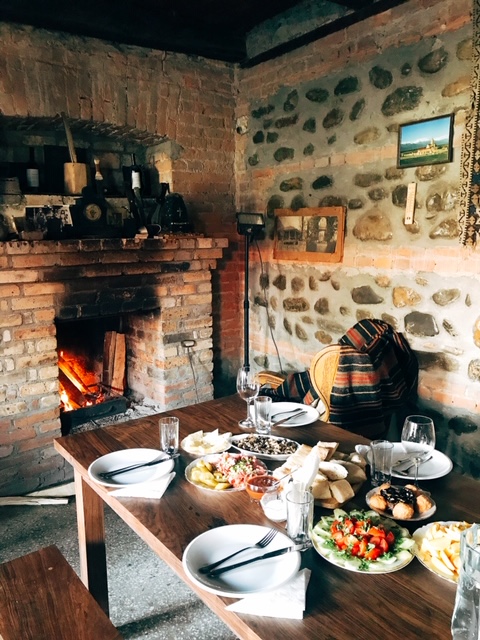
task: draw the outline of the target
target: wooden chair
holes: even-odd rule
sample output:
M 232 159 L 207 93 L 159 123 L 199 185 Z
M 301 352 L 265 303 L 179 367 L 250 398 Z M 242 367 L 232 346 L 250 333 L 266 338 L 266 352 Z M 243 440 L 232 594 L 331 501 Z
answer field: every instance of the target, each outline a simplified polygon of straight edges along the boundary
M 0 640 L 122 640 L 122 636 L 116 629 L 56 546 L 50 546 L 0 565 Z
M 268 370 L 260 371 L 258 375 L 261 386 L 267 385 L 271 388 L 274 389 L 278 388 L 286 379 L 288 375 Z M 320 415 L 320 419 L 324 421 L 328 421 L 329 413 L 329 406 L 327 398 L 329 398 L 329 394 L 324 393 L 324 385 L 319 385 L 318 389 L 314 384 L 314 388 L 324 406 L 323 411 L 321 411 L 321 404 L 319 404 Z M 310 374 L 311 376 L 311 369 Z

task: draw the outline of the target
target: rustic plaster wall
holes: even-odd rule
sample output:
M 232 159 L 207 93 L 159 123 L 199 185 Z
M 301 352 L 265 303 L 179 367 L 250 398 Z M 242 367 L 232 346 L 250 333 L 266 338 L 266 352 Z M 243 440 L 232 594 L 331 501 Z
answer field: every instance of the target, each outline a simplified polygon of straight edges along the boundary
M 238 73 L 239 93 L 237 116 L 248 116 L 248 134 L 238 138 L 237 171 L 239 209 L 267 212 L 266 239 L 258 243 L 263 256 L 263 273 L 258 259 L 252 265 L 252 356 L 258 368 L 297 370 L 307 367 L 314 353 L 337 339 L 361 318 L 382 318 L 404 333 L 418 356 L 421 369 L 419 387 L 421 409 L 435 417 L 439 447 L 451 455 L 460 469 L 480 477 L 480 434 L 477 397 L 480 381 L 478 267 L 479 253 L 458 245 L 458 200 L 462 134 L 470 105 L 471 25 L 471 2 L 443 0 L 395 9 L 280 58 Z M 294 208 L 339 205 L 347 207 L 344 260 L 335 264 L 286 261 L 273 259 L 275 208 Z M 399 124 L 454 113 L 454 150 L 452 163 L 402 169 L 396 167 Z M 410 225 L 403 224 L 408 183 L 417 183 L 415 222 Z M 282 358 L 279 364 L 272 334 Z

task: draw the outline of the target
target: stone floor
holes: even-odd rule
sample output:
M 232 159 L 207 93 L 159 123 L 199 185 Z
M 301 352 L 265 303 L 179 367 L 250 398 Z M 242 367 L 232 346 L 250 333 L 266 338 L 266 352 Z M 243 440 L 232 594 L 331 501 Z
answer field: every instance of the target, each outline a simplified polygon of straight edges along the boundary
M 110 595 L 110 614 L 113 623 L 127 640 L 234 640 L 236 636 L 203 604 L 189 587 L 165 564 L 149 548 L 114 512 L 106 508 L 106 530 L 108 571 Z M 78 574 L 79 566 L 75 506 L 73 497 L 68 504 L 33 506 L 0 506 L 0 562 L 4 562 L 55 543 Z

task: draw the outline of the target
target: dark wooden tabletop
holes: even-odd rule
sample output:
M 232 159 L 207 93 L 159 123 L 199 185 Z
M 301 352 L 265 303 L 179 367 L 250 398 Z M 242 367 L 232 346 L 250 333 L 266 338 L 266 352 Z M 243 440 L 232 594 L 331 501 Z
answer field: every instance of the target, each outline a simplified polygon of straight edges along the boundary
M 303 621 L 257 617 L 226 611 L 224 606 L 233 600 L 205 592 L 190 581 L 183 571 L 182 552 L 194 538 L 208 529 L 229 524 L 250 523 L 272 526 L 258 504 L 251 502 L 246 492 L 218 493 L 201 490 L 187 482 L 184 477 L 184 469 L 194 459 L 184 452 L 175 464 L 176 477 L 161 500 L 113 497 L 108 489 L 89 480 L 87 469 L 94 460 L 108 452 L 134 447 L 159 448 L 158 416 L 150 416 L 121 424 L 56 439 L 55 447 L 74 467 L 77 478 L 113 509 L 158 555 L 174 569 L 220 618 L 224 620 L 241 639 L 305 640 L 309 639 L 362 640 L 401 638 L 407 640 L 422 638 L 445 640 L 451 638 L 450 623 L 455 596 L 455 586 L 426 569 L 416 559 L 401 571 L 380 575 L 355 573 L 337 567 L 324 560 L 313 548 L 302 555 L 302 565 L 312 570 L 307 596 L 307 607 Z M 479 521 L 478 481 L 452 472 L 444 477 L 421 484 L 431 492 L 438 509 L 430 520 L 410 523 L 408 527 L 411 531 L 433 520 L 454 520 Z M 225 398 L 166 412 L 180 417 L 180 438 L 201 429 L 209 431 L 217 427 L 221 432 L 244 433 L 237 425 L 246 412 L 245 403 L 236 396 Z M 289 437 L 312 446 L 319 440 L 340 442 L 339 451 L 352 452 L 356 444 L 368 441 L 354 434 L 319 421 L 303 427 L 279 428 L 273 434 Z M 358 494 L 345 508 L 366 508 L 365 494 L 370 487 L 367 481 Z M 328 511 L 317 507 L 315 520 Z M 85 503 L 77 506 L 87 511 Z

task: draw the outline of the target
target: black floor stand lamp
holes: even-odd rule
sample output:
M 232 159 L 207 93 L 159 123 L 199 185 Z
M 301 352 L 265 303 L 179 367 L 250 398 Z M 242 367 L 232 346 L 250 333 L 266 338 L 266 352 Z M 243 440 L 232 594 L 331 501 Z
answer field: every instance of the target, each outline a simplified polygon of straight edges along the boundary
M 250 370 L 249 353 L 249 312 L 250 308 L 249 301 L 249 252 L 251 243 L 257 234 L 265 228 L 264 215 L 257 213 L 237 213 L 237 232 L 245 237 L 245 268 L 244 311 L 244 355 L 243 368 Z

